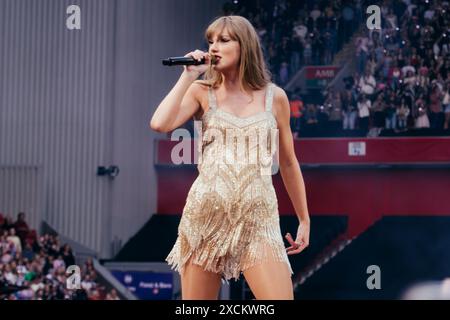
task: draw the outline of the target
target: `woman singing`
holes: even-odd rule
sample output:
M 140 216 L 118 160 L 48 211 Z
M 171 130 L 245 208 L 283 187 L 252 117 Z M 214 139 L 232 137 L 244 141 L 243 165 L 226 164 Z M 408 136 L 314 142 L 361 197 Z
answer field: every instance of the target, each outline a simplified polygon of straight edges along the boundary
M 209 43 L 208 53 L 196 50 L 187 54 L 195 59 L 205 58 L 206 64 L 194 66 L 186 66 L 177 83 L 159 105 L 151 120 L 150 127 L 159 132 L 169 132 L 181 126 L 192 117 L 198 119 L 205 137 L 200 140 L 201 161 L 198 166 L 199 174 L 189 191 L 178 230 L 178 237 L 166 261 L 181 274 L 182 299 L 217 299 L 222 280 L 238 279 L 243 274 L 256 299 L 293 299 L 292 270 L 287 255 L 298 254 L 309 245 L 310 221 L 307 206 L 304 183 L 299 164 L 294 152 L 292 133 L 290 129 L 290 105 L 285 91 L 271 83 L 257 33 L 249 21 L 241 16 L 225 16 L 217 19 L 207 29 L 205 35 Z M 285 236 L 290 246 L 285 248 L 280 228 L 277 199 L 270 174 L 264 174 L 262 156 L 257 157 L 257 161 L 242 161 L 249 158 L 251 153 L 273 144 L 272 135 L 264 135 L 269 138 L 263 143 L 259 140 L 257 146 L 248 147 L 251 134 L 277 130 L 279 163 L 282 178 L 299 220 L 299 224 L 295 241 L 289 233 Z M 245 144 L 244 152 L 235 152 L 238 143 Z M 227 161 L 233 154 L 239 161 Z M 196 79 L 205 73 L 203 81 Z

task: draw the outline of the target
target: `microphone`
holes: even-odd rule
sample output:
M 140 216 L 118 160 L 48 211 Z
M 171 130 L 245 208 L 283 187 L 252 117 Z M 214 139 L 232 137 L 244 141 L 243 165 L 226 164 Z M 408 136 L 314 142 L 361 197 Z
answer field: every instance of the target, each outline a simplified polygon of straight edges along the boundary
M 205 64 L 206 58 L 202 58 L 200 62 L 192 57 L 170 57 L 162 60 L 162 64 L 167 66 L 182 65 L 198 65 Z M 211 60 L 212 64 L 215 64 L 216 60 L 215 56 L 213 54 Z

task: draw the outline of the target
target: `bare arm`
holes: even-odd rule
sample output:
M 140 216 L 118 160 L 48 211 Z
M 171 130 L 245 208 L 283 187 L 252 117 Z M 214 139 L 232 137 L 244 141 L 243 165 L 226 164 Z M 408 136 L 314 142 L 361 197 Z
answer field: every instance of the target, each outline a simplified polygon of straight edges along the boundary
M 295 240 L 289 232 L 285 236 L 290 245 L 286 250 L 288 255 L 298 254 L 309 246 L 310 230 L 310 219 L 308 211 L 305 187 L 303 178 L 298 161 L 295 154 L 292 133 L 290 127 L 290 107 L 288 98 L 284 90 L 277 87 L 274 97 L 274 110 L 275 108 L 279 134 L 279 153 L 280 171 L 284 184 L 295 210 L 299 223 Z
M 159 105 L 153 115 L 150 122 L 150 128 L 159 132 L 169 132 L 181 126 L 199 110 L 200 106 L 199 95 L 200 85 L 193 82 L 208 69 L 208 65 L 204 63 L 204 65 L 184 67 L 184 71 L 175 85 L 172 89 Z M 210 60 L 209 55 L 199 50 L 194 51 L 185 56 L 192 56 L 197 59 L 200 59 L 205 56 L 208 64 Z
M 301 223 L 310 221 L 308 211 L 305 186 L 299 163 L 295 154 L 292 133 L 290 127 L 290 108 L 288 98 L 284 90 L 277 87 L 275 95 L 274 107 L 276 111 L 276 115 L 279 133 L 279 152 L 280 172 L 287 191 L 299 220 Z
M 169 132 L 182 125 L 198 111 L 200 104 L 196 95 L 198 84 L 194 84 L 195 79 L 187 74 L 183 73 L 175 85 L 166 97 L 165 97 L 157 108 L 152 117 L 150 123 L 150 128 L 159 132 Z

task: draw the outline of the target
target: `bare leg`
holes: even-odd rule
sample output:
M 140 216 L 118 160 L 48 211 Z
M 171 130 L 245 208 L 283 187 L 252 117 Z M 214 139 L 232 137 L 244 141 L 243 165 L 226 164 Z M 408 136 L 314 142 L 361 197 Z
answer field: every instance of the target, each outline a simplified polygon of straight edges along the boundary
M 182 295 L 183 300 L 218 300 L 218 295 L 221 285 L 220 279 L 221 279 L 220 275 L 212 272 L 203 270 L 202 266 L 196 265 L 191 263 L 191 258 L 185 265 L 184 271 L 181 275 Z
M 249 268 L 244 271 L 244 276 L 252 291 L 256 299 L 261 300 L 293 300 L 293 287 L 290 273 L 287 264 L 284 262 L 272 261 L 268 261 L 261 264 Z

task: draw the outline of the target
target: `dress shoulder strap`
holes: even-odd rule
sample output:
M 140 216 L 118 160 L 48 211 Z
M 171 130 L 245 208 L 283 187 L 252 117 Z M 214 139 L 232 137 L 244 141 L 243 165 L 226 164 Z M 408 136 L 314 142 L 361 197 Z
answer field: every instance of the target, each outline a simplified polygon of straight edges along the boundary
M 265 103 L 265 110 L 270 112 L 272 111 L 273 95 L 274 84 L 273 83 L 269 83 L 267 86 L 266 92 Z
M 212 109 L 210 110 L 215 110 L 217 105 L 217 103 L 213 88 L 210 85 L 208 88 L 208 107 Z

